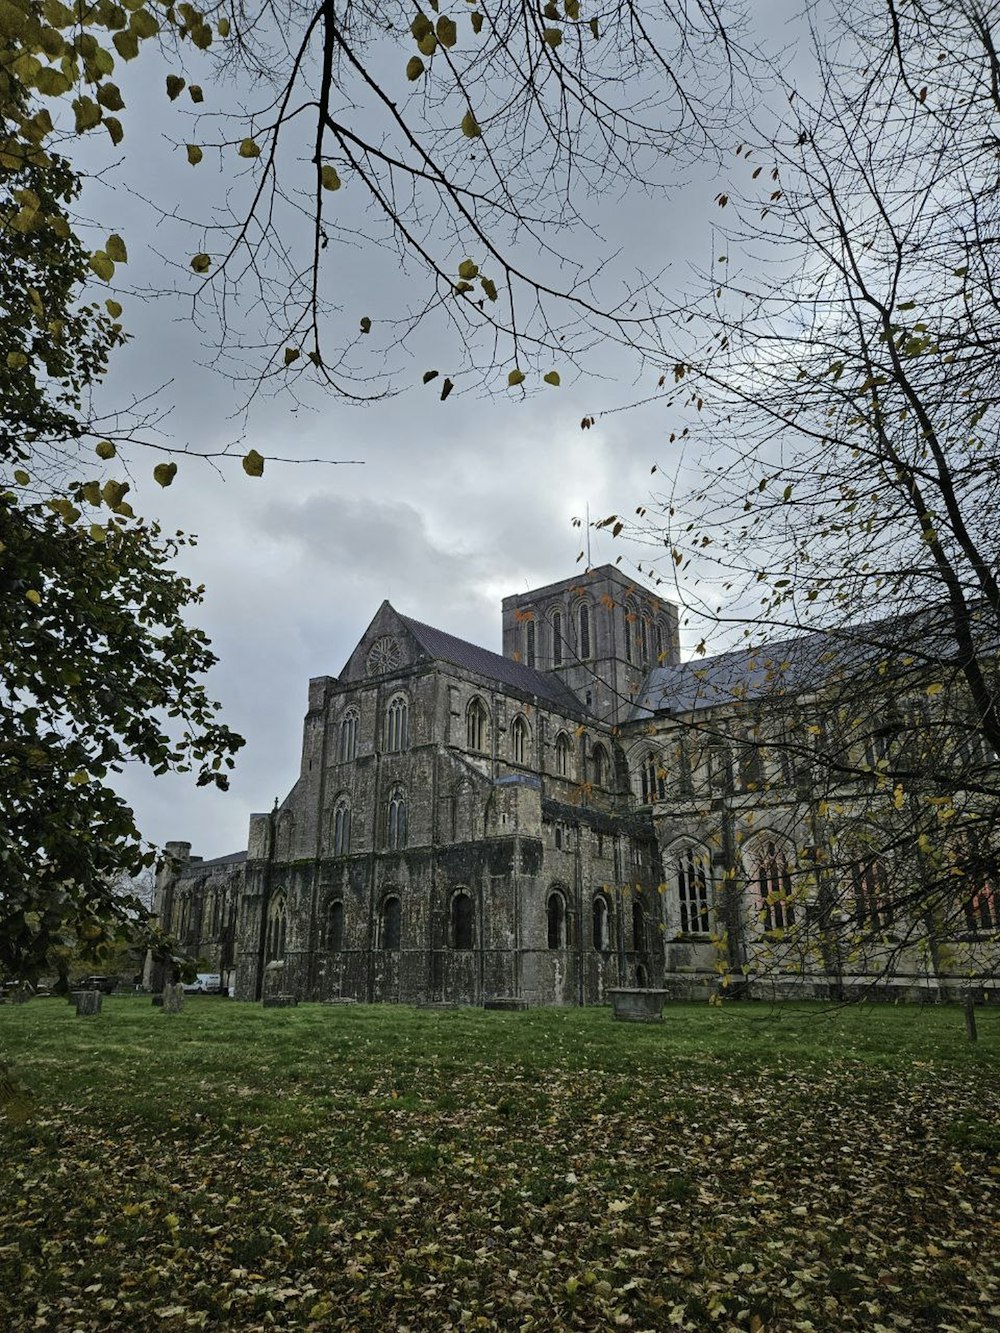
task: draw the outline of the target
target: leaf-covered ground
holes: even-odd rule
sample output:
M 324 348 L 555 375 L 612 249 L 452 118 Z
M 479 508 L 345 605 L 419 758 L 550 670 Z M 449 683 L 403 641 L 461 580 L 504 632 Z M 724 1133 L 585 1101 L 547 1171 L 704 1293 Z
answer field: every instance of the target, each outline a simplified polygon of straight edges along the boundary
M 723 1329 L 995 1330 L 1000 1324 L 1000 1011 L 980 1014 L 978 1046 L 967 1046 L 958 1010 L 848 1010 L 672 1007 L 662 1028 L 614 1025 L 607 1010 L 506 1013 L 308 1006 L 276 1011 L 199 998 L 174 1018 L 139 1000 L 111 999 L 99 1018 L 79 1018 L 57 999 L 0 1009 L 0 1049 L 32 1089 L 33 1104 L 0 1118 L 0 1328 L 5 1330 L 354 1329 Z

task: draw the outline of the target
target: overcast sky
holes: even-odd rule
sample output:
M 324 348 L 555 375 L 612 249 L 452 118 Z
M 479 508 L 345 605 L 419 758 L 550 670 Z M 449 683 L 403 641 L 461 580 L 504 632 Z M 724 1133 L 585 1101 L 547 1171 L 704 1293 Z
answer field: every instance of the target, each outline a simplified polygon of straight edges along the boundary
M 126 300 L 125 321 L 135 340 L 117 355 L 106 402 L 164 387 L 155 401 L 166 441 L 211 451 L 242 437 L 238 453 L 253 445 L 264 457 L 360 459 L 360 465 L 266 464 L 263 479 L 249 479 L 234 460 L 220 467 L 182 457 L 175 484 L 163 491 L 147 479 L 155 457 L 136 458 L 133 489 L 138 512 L 199 535 L 199 544 L 179 561 L 182 571 L 206 587 L 206 603 L 191 616 L 211 637 L 220 661 L 209 680 L 210 695 L 222 701 L 224 719 L 247 738 L 227 795 L 196 787 L 189 778 L 130 772 L 119 782 L 145 835 L 157 843 L 184 838 L 206 859 L 245 847 L 249 814 L 284 798 L 297 775 L 308 679 L 339 672 L 384 597 L 404 613 L 499 651 L 501 598 L 572 575 L 585 537 L 571 519 L 630 511 L 649 501 L 653 463 L 668 473 L 677 460 L 666 439 L 675 424 L 650 407 L 599 418 L 593 430 L 580 431 L 580 418 L 648 395 L 656 381 L 610 350 L 592 362 L 592 374 L 539 394 L 482 399 L 457 393 L 442 404 L 437 385 L 422 386 L 361 410 L 315 394 L 304 407 L 282 397 L 259 399 L 245 421 L 239 414 L 241 390 L 212 367 L 212 349 L 192 325 L 184 302 Z M 691 266 L 711 266 L 720 172 L 709 162 L 701 170 L 679 169 L 677 191 L 666 200 L 617 200 L 603 213 L 607 247 L 626 266 L 654 255 L 686 281 Z M 143 167 L 134 188 L 187 215 L 212 178 L 193 172 L 167 138 L 181 139 L 156 77 L 145 90 L 138 61 L 122 82 L 130 108 L 125 148 Z M 129 247 L 129 279 L 137 286 L 166 287 L 171 279 L 162 256 L 176 258 L 177 230 L 160 226 L 114 172 L 85 196 L 96 222 L 123 232 Z M 647 554 L 597 533 L 592 538 L 593 564 Z M 758 24 L 776 26 L 786 6 L 759 6 Z M 143 139 L 132 121 L 140 108 Z

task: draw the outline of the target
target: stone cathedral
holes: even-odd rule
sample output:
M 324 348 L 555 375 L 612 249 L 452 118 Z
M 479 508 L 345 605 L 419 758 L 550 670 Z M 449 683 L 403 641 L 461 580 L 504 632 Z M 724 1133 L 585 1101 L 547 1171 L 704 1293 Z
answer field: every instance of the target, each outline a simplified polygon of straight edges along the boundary
M 522 1005 L 602 1003 L 610 987 L 664 987 L 679 997 L 706 996 L 723 951 L 752 993 L 833 993 L 877 975 L 891 994 L 934 995 L 945 983 L 939 958 L 913 941 L 892 947 L 891 973 L 883 966 L 888 922 L 878 920 L 877 866 L 860 862 L 855 890 L 873 916 L 872 949 L 835 968 L 822 957 L 776 976 L 767 944 L 808 908 L 790 886 L 814 839 L 793 777 L 769 783 L 765 802 L 758 773 L 729 785 L 728 836 L 720 839 L 712 786 L 716 752 L 668 761 L 673 726 L 732 704 L 704 683 L 749 665 L 744 651 L 696 665 L 680 663 L 677 608 L 608 565 L 504 600 L 502 656 L 416 621 L 383 602 L 340 674 L 310 680 L 299 780 L 273 812 L 252 815 L 247 850 L 204 862 L 183 842 L 171 843 L 157 890 L 158 917 L 203 969 L 220 973 L 236 999 L 257 1000 L 271 987 L 304 1000 Z M 996 899 L 986 892 L 970 906 L 968 939 L 996 936 Z M 969 959 L 952 951 L 947 969 L 967 976 Z

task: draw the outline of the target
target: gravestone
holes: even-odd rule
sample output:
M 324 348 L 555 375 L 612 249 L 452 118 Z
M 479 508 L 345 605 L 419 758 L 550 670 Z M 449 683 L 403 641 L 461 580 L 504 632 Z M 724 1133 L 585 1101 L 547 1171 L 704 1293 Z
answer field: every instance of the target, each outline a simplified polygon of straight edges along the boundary
M 643 987 L 611 989 L 608 993 L 612 1003 L 614 1020 L 626 1022 L 658 1023 L 663 1021 L 662 1012 L 664 1003 L 668 997 L 668 992 L 664 989 Z
M 280 994 L 265 994 L 262 1001 L 262 1007 L 296 1007 L 298 1002 L 296 995 L 282 993 Z
M 103 994 L 98 990 L 74 991 L 71 996 L 76 1007 L 77 1014 L 87 1016 L 99 1014 L 102 1008 Z
M 183 985 L 181 983 L 164 985 L 162 1011 L 173 1014 L 180 1013 L 183 1007 L 184 995 Z

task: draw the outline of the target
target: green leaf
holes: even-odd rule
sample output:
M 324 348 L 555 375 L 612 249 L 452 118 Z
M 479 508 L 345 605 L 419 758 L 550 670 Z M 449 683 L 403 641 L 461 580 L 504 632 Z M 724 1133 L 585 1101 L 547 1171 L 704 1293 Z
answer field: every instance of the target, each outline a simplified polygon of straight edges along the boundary
M 195 272 L 200 274 L 207 272 L 211 265 L 211 258 L 208 254 L 200 253 L 194 256 L 191 261 L 191 267 Z
M 405 71 L 406 77 L 409 81 L 415 81 L 421 77 L 425 70 L 424 62 L 417 56 L 413 56 L 408 60 Z
M 483 14 L 475 10 L 470 16 L 472 28 L 475 34 L 480 34 L 484 20 Z
M 228 37 L 230 30 L 230 21 L 226 18 L 221 18 L 217 24 L 217 30 L 220 37 L 224 38 Z
M 89 257 L 88 265 L 95 274 L 105 281 L 111 281 L 114 275 L 115 269 L 114 263 L 110 257 L 105 251 L 100 250 L 95 252 Z
M 579 0 L 564 0 L 564 9 L 567 17 L 574 21 L 579 20 L 580 7 Z
M 189 143 L 186 147 L 187 162 L 191 165 L 197 165 L 203 160 L 203 150 L 197 145 Z
M 490 279 L 483 277 L 480 280 L 480 284 L 485 295 L 492 301 L 496 301 L 498 295 L 495 283 Z
M 139 43 L 137 36 L 133 31 L 120 31 L 113 34 L 112 41 L 119 55 L 126 61 L 134 59 L 138 56 Z
M 98 103 L 107 110 L 116 111 L 124 109 L 125 103 L 117 86 L 112 83 L 104 83 L 98 89 L 96 95 Z
M 441 44 L 447 48 L 453 48 L 457 41 L 457 26 L 453 20 L 446 16 L 442 16 L 437 20 L 436 35 Z
M 428 57 L 432 57 L 437 47 L 437 38 L 433 30 L 425 35 L 418 43 L 418 48 L 422 54 Z
M 202 103 L 204 99 L 203 89 L 198 85 L 190 85 L 188 90 L 191 101 L 196 104 Z
M 323 189 L 333 191 L 340 189 L 342 183 L 337 172 L 336 168 L 329 164 L 324 164 L 321 169 L 321 184 Z
M 558 372 L 553 370 L 543 376 L 544 382 L 554 387 L 558 387 L 561 382 L 560 376 Z
M 180 76 L 171 74 L 166 76 L 166 89 L 168 97 L 171 101 L 176 100 L 186 85 L 186 80 Z
M 595 41 L 599 36 L 599 29 L 598 20 L 592 17 L 589 21 L 589 26 Z
M 481 137 L 481 129 L 471 109 L 468 109 L 461 123 L 461 129 L 464 136 L 468 138 Z
M 433 33 L 433 26 L 426 14 L 419 12 L 414 18 L 410 25 L 410 31 L 415 41 L 419 42 L 429 33 Z
M 101 108 L 93 99 L 84 96 L 76 98 L 72 103 L 72 107 L 75 114 L 75 128 L 77 133 L 82 133 L 100 123 L 102 116 Z
M 265 461 L 262 455 L 254 449 L 251 449 L 242 460 L 242 466 L 245 473 L 250 476 L 254 477 L 258 477 L 263 474 Z
M 468 281 L 478 276 L 479 272 L 478 265 L 470 259 L 465 259 L 460 264 L 458 268 L 458 273 L 461 278 Z
M 115 117 L 105 117 L 103 123 L 115 147 L 122 142 L 124 135 L 124 131 L 121 122 Z
M 14 480 L 18 485 L 23 486 L 29 485 L 30 477 L 28 473 L 22 469 L 16 469 L 13 474 Z
M 299 348 L 290 346 L 285 348 L 284 353 L 284 364 L 286 367 L 292 364 L 299 359 L 301 352 Z
M 177 464 L 174 462 L 164 462 L 156 465 L 153 470 L 153 478 L 163 488 L 169 487 L 172 483 L 177 472 Z
M 44 96 L 57 97 L 64 95 L 72 86 L 70 80 L 60 71 L 51 67 L 42 67 L 35 78 L 34 84 L 38 92 Z
M 261 151 L 259 145 L 251 138 L 244 138 L 237 149 L 240 156 L 247 159 L 251 159 L 259 157 Z
M 127 263 L 127 251 L 125 243 L 121 236 L 117 234 L 112 234 L 106 242 L 105 251 L 109 257 L 116 263 Z
M 523 383 L 525 376 L 517 367 L 508 373 L 508 386 L 515 387 Z
M 160 30 L 160 25 L 156 18 L 147 10 L 141 9 L 132 13 L 129 22 L 131 30 L 141 39 L 149 39 L 156 36 Z
M 105 542 L 107 537 L 107 531 L 103 525 L 96 523 L 92 523 L 89 528 L 89 536 L 94 542 L 101 543 Z
M 111 440 L 105 440 L 99 442 L 94 449 L 99 458 L 106 461 L 116 456 L 116 446 Z

